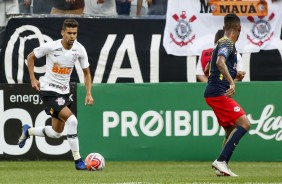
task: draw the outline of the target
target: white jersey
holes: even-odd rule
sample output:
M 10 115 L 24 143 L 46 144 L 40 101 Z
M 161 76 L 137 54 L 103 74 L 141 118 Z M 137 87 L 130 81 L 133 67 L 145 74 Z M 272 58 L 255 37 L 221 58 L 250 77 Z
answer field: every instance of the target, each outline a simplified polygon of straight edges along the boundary
M 115 0 L 107 0 L 102 3 L 99 3 L 98 5 L 97 1 L 91 0 L 84 0 L 85 5 L 84 8 L 84 13 L 85 15 L 94 16 L 117 16 L 116 5 L 116 4 Z
M 84 69 L 89 67 L 88 57 L 85 48 L 79 42 L 75 41 L 71 49 L 66 51 L 61 43 L 62 39 L 54 41 L 48 42 L 34 49 L 34 53 L 36 58 L 40 58 L 46 55 L 46 72 L 44 76 L 40 77 L 39 82 L 40 80 L 40 90 L 45 91 L 53 91 L 61 94 L 65 94 L 69 93 L 70 89 L 69 85 L 71 74 L 76 62 L 80 62 L 81 67 Z

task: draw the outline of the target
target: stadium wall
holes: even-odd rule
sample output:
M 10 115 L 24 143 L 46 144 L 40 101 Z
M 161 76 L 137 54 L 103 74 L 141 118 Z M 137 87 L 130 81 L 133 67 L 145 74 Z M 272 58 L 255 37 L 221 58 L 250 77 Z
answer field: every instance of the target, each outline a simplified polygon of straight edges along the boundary
M 131 83 L 109 84 L 93 84 L 93 93 L 95 100 L 95 106 L 84 106 L 85 88 L 82 84 L 72 84 L 71 99 L 74 103 L 72 107 L 78 118 L 81 153 L 83 157 L 92 152 L 99 152 L 104 155 L 107 160 L 121 161 L 134 160 L 147 160 L 210 161 L 218 155 L 225 132 L 219 127 L 215 116 L 203 99 L 204 83 L 166 83 L 149 83 L 137 84 Z M 0 84 L 0 160 L 62 160 L 71 159 L 71 154 L 65 137 L 55 140 L 39 137 L 31 137 L 27 142 L 25 147 L 21 150 L 17 145 L 17 140 L 21 132 L 21 123 L 27 123 L 33 126 L 41 126 L 50 123 L 50 118 L 45 114 L 43 106 L 35 90 L 31 88 L 30 84 Z M 282 139 L 281 119 L 282 106 L 281 102 L 282 82 L 247 82 L 245 83 L 237 83 L 235 99 L 240 103 L 246 112 L 251 122 L 251 129 L 240 143 L 232 159 L 239 161 L 281 161 L 281 148 L 280 144 Z

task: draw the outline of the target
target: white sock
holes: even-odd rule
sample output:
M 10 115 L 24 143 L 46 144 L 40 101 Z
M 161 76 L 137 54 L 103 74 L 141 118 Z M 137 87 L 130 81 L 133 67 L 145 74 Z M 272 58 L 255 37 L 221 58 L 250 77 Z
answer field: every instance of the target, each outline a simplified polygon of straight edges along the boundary
M 72 153 L 74 160 L 77 160 L 81 158 L 79 151 L 79 141 L 77 135 L 77 125 L 78 123 L 76 118 L 75 115 L 71 115 L 67 120 L 65 124 L 67 131 L 67 139 L 69 143 Z
M 29 128 L 28 131 L 29 135 L 32 136 L 36 136 L 45 137 L 45 136 L 43 132 L 44 127 L 36 127 L 32 128 Z
M 46 126 L 44 127 L 36 127 L 28 129 L 28 132 L 30 136 L 36 136 L 47 137 L 45 136 L 52 138 L 60 138 L 62 135 L 62 133 L 59 133 L 53 130 L 52 126 Z
M 77 137 L 75 138 L 67 138 L 70 146 L 71 148 L 72 153 L 74 160 L 77 160 L 81 158 L 79 151 L 79 142 Z

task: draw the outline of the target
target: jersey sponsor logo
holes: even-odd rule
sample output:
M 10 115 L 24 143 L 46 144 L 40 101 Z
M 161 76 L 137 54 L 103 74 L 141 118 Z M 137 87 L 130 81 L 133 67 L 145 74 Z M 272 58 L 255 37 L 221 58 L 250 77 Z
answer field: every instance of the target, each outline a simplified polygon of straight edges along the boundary
M 52 68 L 52 72 L 58 74 L 68 75 L 71 74 L 72 68 L 70 67 L 60 67 L 60 65 L 58 64 L 54 64 Z
M 59 105 L 61 106 L 65 104 L 65 99 L 63 97 L 59 97 L 59 99 L 58 97 L 56 101 L 58 104 Z
M 234 107 L 234 112 L 240 112 L 240 108 L 241 107 L 238 106 Z
M 58 84 L 49 83 L 49 86 L 52 87 L 59 89 L 62 89 L 60 90 L 64 91 L 68 88 L 66 86 L 56 85 Z
M 195 33 L 194 35 L 190 37 L 191 32 L 192 34 L 192 29 L 190 25 L 190 23 L 195 21 L 197 18 L 195 15 L 191 16 L 187 21 L 186 11 L 182 11 L 181 15 L 177 15 L 177 14 L 172 15 L 172 18 L 177 22 L 176 27 L 174 30 L 174 33 L 170 32 L 170 37 L 172 41 L 172 42 L 181 47 L 184 46 L 188 45 L 190 43 L 196 38 Z
M 255 21 L 254 17 L 250 16 L 247 17 L 247 18 L 250 22 L 254 23 L 252 28 L 251 31 L 253 37 L 248 34 L 247 33 L 247 38 L 250 42 L 250 43 L 254 45 L 261 46 L 266 42 L 270 41 L 274 34 L 273 30 L 271 33 L 271 26 L 269 22 L 275 17 L 275 13 L 272 13 L 268 18 L 267 20 L 262 19 L 265 17 L 257 17 L 260 19 L 257 21 Z

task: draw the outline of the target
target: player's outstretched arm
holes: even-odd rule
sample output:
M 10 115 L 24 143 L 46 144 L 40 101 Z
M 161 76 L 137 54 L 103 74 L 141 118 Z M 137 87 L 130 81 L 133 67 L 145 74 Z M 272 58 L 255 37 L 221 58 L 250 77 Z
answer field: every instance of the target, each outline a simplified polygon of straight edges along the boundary
M 204 75 L 196 75 L 197 81 L 202 82 L 207 82 L 208 80 L 208 78 Z
M 32 87 L 39 91 L 40 89 L 40 84 L 38 80 L 36 78 L 34 74 L 34 63 L 36 58 L 34 52 L 32 51 L 27 57 L 27 61 L 28 69 L 30 77 Z
M 84 70 L 83 68 L 84 76 L 86 90 L 85 105 L 92 105 L 94 104 L 94 100 L 92 96 L 92 83 L 91 76 L 89 68 L 85 68 Z

